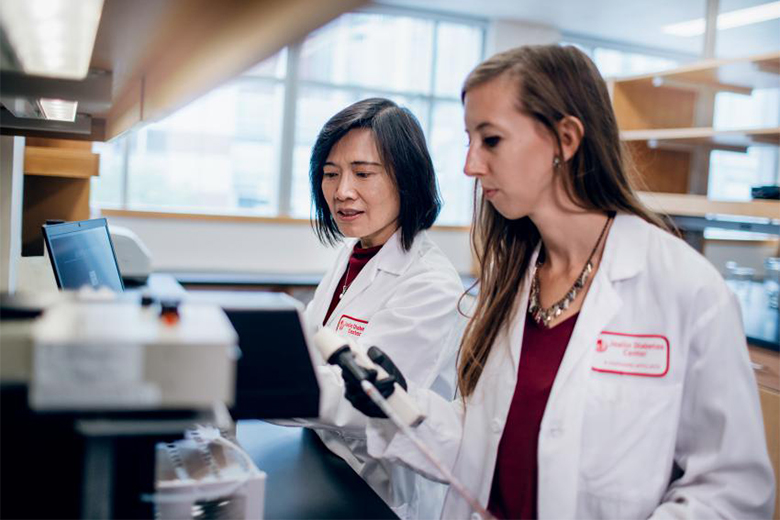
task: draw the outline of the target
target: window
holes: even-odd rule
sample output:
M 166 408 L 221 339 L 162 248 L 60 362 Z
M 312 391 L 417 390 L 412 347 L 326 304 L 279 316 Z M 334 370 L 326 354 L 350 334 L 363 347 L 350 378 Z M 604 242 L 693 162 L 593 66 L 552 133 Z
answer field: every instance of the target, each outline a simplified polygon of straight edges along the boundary
M 149 125 L 101 148 L 101 176 L 93 180 L 93 203 L 131 209 L 214 213 L 272 215 L 277 210 L 278 154 L 281 131 L 286 53 L 282 52 L 247 72 L 239 78 L 215 90 L 163 120 Z M 124 152 L 124 160 L 116 158 Z
M 748 148 L 745 152 L 735 151 L 715 150 L 710 155 L 710 171 L 708 181 L 708 197 L 720 200 L 751 200 L 750 187 L 780 183 L 780 171 L 777 146 L 755 146 Z M 722 92 L 716 93 L 713 126 L 718 129 L 772 128 L 780 126 L 780 92 L 776 89 L 755 89 L 750 95 Z
M 604 77 L 614 77 L 656 72 L 676 67 L 679 63 L 677 60 L 656 56 L 630 52 L 625 52 L 617 50 L 600 47 L 596 47 L 593 51 L 592 57 L 599 70 Z
M 710 167 L 708 181 L 708 197 L 717 200 L 748 201 L 752 199 L 751 188 L 756 186 L 780 184 L 780 154 L 776 146 L 752 146 L 743 151 L 713 150 L 710 154 Z M 780 91 L 776 89 L 754 89 L 750 95 L 727 92 L 718 92 L 715 97 L 713 125 L 716 129 L 772 128 L 780 126 Z M 747 240 L 766 240 L 774 237 L 761 233 L 754 233 L 713 228 L 707 228 L 704 233 L 705 238 L 712 239 Z
M 311 205 L 308 170 L 310 151 L 320 129 L 332 115 L 357 100 L 375 96 L 387 97 L 410 109 L 421 122 L 432 154 L 444 202 L 439 224 L 467 224 L 471 218 L 472 185 L 462 173 L 465 150 L 460 89 L 465 76 L 483 57 L 484 26 L 480 22 L 441 20 L 435 18 L 374 12 L 348 13 L 309 35 L 302 43 L 287 49 L 165 119 L 130 133 L 116 142 L 95 145 L 101 156 L 101 176 L 93 180 L 92 203 L 104 207 L 181 212 L 310 217 Z
M 465 156 L 462 107 L 459 99 L 461 85 L 467 74 L 483 58 L 483 30 L 482 26 L 448 22 L 431 19 L 371 13 L 355 13 L 345 15 L 309 36 L 301 47 L 293 161 L 291 215 L 308 218 L 311 204 L 308 181 L 308 165 L 310 150 L 320 129 L 332 115 L 349 104 L 364 98 L 376 96 L 388 98 L 412 110 L 424 129 L 438 178 L 444 205 L 438 224 L 467 224 L 471 218 L 471 190 L 469 180 L 461 173 Z
M 100 163 L 99 167 L 100 177 L 92 177 L 90 189 L 91 204 L 103 207 L 118 208 L 123 206 L 125 160 L 126 156 L 126 140 L 122 138 L 107 143 L 95 142 L 92 146 L 92 152 L 98 154 Z
M 572 45 L 583 51 L 593 60 L 603 77 L 608 78 L 641 74 L 650 73 L 677 67 L 693 57 L 672 55 L 649 49 L 644 49 L 622 45 L 618 43 L 611 44 L 608 42 L 592 41 L 574 36 L 568 36 L 560 45 Z

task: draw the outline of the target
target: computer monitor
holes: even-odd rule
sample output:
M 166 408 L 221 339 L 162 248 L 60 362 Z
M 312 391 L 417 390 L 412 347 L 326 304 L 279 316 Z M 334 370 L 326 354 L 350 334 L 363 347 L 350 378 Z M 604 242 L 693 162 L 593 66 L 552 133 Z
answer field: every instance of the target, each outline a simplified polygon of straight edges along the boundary
M 95 288 L 106 287 L 116 292 L 122 292 L 124 287 L 105 218 L 48 225 L 43 225 L 43 237 L 52 265 L 57 284 L 60 289 L 78 289 L 86 285 Z
M 193 291 L 187 295 L 187 301 L 216 304 L 222 308 L 237 332 L 241 354 L 237 363 L 235 404 L 231 412 L 234 419 L 265 419 L 312 418 L 318 416 L 320 391 L 313 365 L 314 361 L 300 303 L 283 293 L 254 292 Z

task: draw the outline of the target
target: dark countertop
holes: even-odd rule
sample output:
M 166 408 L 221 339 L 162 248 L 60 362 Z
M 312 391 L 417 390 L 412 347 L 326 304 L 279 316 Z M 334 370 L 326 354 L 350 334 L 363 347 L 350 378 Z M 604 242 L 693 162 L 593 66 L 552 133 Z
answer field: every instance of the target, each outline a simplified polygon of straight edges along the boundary
M 251 285 L 264 286 L 271 285 L 294 286 L 308 286 L 317 287 L 325 273 L 296 273 L 292 274 L 280 273 L 235 273 L 213 272 L 166 272 L 183 285 L 202 285 L 206 286 L 217 285 Z
M 315 433 L 305 428 L 280 426 L 257 420 L 245 420 L 237 422 L 237 439 L 259 468 L 267 474 L 265 493 L 265 519 L 392 519 L 397 518 L 389 508 L 345 461 L 328 450 Z

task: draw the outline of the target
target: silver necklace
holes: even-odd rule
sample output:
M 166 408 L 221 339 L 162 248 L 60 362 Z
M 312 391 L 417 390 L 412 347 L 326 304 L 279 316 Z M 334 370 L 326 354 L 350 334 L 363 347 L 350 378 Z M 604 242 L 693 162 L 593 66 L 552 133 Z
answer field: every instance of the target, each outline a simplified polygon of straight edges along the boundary
M 546 308 L 542 307 L 539 300 L 540 285 L 538 272 L 544 261 L 540 258 L 536 263 L 530 293 L 530 298 L 528 311 L 536 322 L 546 328 L 550 328 L 551 321 L 560 316 L 570 305 L 575 299 L 586 284 L 589 276 L 593 269 L 593 265 L 592 260 L 599 246 L 614 215 L 610 214 L 592 251 L 582 271 L 572 286 L 562 298 L 551 306 Z
M 339 296 L 339 300 L 343 298 L 349 286 L 348 281 L 350 267 L 350 263 L 348 261 L 348 264 L 346 272 L 344 284 L 342 288 L 341 292 Z

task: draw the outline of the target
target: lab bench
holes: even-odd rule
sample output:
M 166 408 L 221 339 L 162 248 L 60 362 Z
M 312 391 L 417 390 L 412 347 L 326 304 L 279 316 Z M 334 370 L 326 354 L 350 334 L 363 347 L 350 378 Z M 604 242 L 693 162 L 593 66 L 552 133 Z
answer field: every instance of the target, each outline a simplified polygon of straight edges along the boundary
M 280 426 L 257 420 L 244 420 L 237 423 L 237 439 L 259 468 L 267 473 L 266 488 L 265 518 L 272 519 L 384 519 L 397 518 L 389 508 L 348 464 L 328 449 L 314 432 L 305 428 Z

